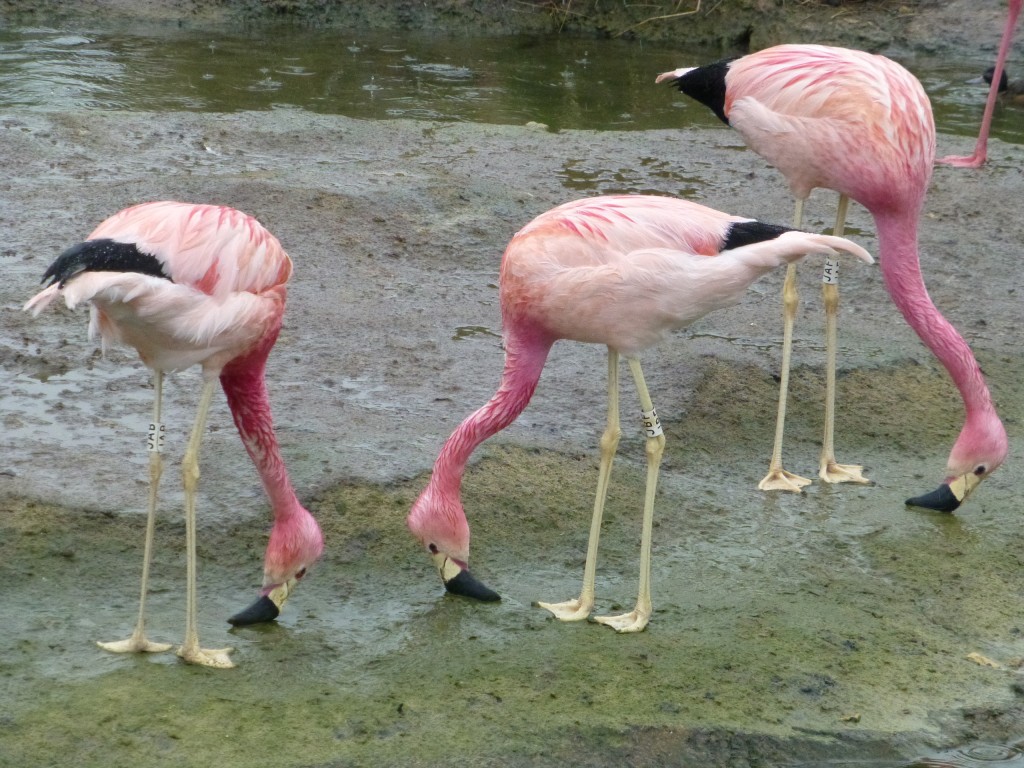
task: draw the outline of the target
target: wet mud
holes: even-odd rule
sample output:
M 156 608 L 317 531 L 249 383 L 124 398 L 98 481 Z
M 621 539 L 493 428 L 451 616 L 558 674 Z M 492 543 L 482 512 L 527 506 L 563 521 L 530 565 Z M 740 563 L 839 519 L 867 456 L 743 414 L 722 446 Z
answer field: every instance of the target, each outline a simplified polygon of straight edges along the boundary
M 874 486 L 812 486 L 801 496 L 759 493 L 774 428 L 781 272 L 757 283 L 739 308 L 709 316 L 644 357 L 645 370 L 668 440 L 656 510 L 653 621 L 645 633 L 621 637 L 594 623 L 560 624 L 532 603 L 573 597 L 579 589 L 605 399 L 603 349 L 558 343 L 532 404 L 514 426 L 481 448 L 465 479 L 464 499 L 474 532 L 473 571 L 505 598 L 495 606 L 446 597 L 428 559 L 404 529 L 404 517 L 448 432 L 492 394 L 501 368 L 496 282 L 501 250 L 515 230 L 541 211 L 583 194 L 654 190 L 782 224 L 792 215 L 782 181 L 725 129 L 620 133 L 400 121 L 376 123 L 284 110 L 228 115 L 25 112 L 0 116 L 1 183 L 0 386 L 0 577 L 5 585 L 0 666 L 0 765 L 193 766 L 520 765 L 891 766 L 962 744 L 1012 744 L 1024 731 L 1019 455 L 1024 404 L 1024 364 L 1018 350 L 1023 286 L 1020 149 L 995 142 L 981 172 L 936 168 L 922 228 L 922 263 L 933 300 L 974 346 L 1011 437 L 1011 458 L 955 516 L 908 510 L 902 501 L 937 484 L 963 414 L 955 388 L 886 298 L 877 266 L 843 265 L 837 443 L 840 461 L 864 463 Z M 295 486 L 324 529 L 328 548 L 273 626 L 232 630 L 224 620 L 256 595 L 268 525 L 263 492 L 218 395 L 201 459 L 200 620 L 204 643 L 234 646 L 237 669 L 221 673 L 182 665 L 172 654 L 115 657 L 93 643 L 127 636 L 135 616 L 146 477 L 143 435 L 151 391 L 146 370 L 123 349 L 101 356 L 86 336 L 86 314 L 58 309 L 34 321 L 19 310 L 51 259 L 109 214 L 134 202 L 161 197 L 228 204 L 256 214 L 280 239 L 296 263 L 285 326 L 267 371 L 279 434 Z M 153 638 L 178 642 L 183 628 L 183 528 L 177 468 L 198 391 L 198 375 L 186 371 L 167 384 L 169 441 L 149 614 Z M 641 439 L 627 424 L 613 476 L 598 570 L 598 611 L 627 609 L 635 598 L 644 459 Z M 802 295 L 786 448 L 787 468 L 813 477 L 820 442 L 823 378 L 818 268 L 809 258 L 801 268 Z M 817 191 L 808 208 L 807 228 L 829 227 L 834 196 Z M 849 232 L 874 253 L 870 216 L 854 206 Z M 969 152 L 973 141 L 942 136 L 939 153 Z

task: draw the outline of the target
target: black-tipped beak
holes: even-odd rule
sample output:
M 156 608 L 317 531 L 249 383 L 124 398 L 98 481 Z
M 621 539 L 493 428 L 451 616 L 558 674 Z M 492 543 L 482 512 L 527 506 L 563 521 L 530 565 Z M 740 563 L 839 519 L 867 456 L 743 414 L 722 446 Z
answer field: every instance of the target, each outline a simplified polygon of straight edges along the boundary
M 262 596 L 247 608 L 240 612 L 228 618 L 228 622 L 235 626 L 244 626 L 273 621 L 277 618 L 280 612 L 279 606 L 268 596 Z
M 960 506 L 961 500 L 953 492 L 948 484 L 944 483 L 932 492 L 905 500 L 906 505 L 928 509 L 941 512 L 952 513 Z
M 446 590 L 452 594 L 467 597 L 486 602 L 494 602 L 502 600 L 500 595 L 492 590 L 475 577 L 467 570 L 462 570 L 453 578 L 449 579 L 444 582 Z
M 229 618 L 228 622 L 236 626 L 242 626 L 273 621 L 277 618 L 286 601 L 296 586 L 301 576 L 306 571 L 302 570 L 299 574 L 284 581 L 270 586 L 264 585 L 267 593 L 258 599 L 246 609 Z
M 471 574 L 462 562 L 453 559 L 441 552 L 434 552 L 431 556 L 438 569 L 446 589 L 449 593 L 487 602 L 501 601 L 500 595 L 489 588 Z
M 909 506 L 920 507 L 937 511 L 950 513 L 956 510 L 978 486 L 987 474 L 967 473 L 963 475 L 951 477 L 947 482 L 939 486 L 935 491 L 909 499 L 905 503 Z

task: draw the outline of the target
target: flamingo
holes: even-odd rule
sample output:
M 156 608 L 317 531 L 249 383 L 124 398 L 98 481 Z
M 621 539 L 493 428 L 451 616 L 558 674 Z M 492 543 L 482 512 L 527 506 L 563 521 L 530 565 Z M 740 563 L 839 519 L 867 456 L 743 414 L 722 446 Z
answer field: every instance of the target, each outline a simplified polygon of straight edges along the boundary
M 133 347 L 154 375 L 154 408 L 148 436 L 150 482 L 138 622 L 127 640 L 98 643 L 111 652 L 163 652 L 172 645 L 149 640 L 145 632 L 145 610 L 164 437 L 161 413 L 163 374 L 201 364 L 203 381 L 197 413 L 182 464 L 185 503 L 187 566 L 185 638 L 177 653 L 184 661 L 217 668 L 231 668 L 230 649 L 204 649 L 199 644 L 196 613 L 196 492 L 199 476 L 199 450 L 207 415 L 218 377 L 245 448 L 257 468 L 275 516 L 265 557 L 264 579 L 258 600 L 228 620 L 235 626 L 274 620 L 299 580 L 322 553 L 323 539 L 317 522 L 296 497 L 276 441 L 264 373 L 267 357 L 280 332 L 292 262 L 276 238 L 253 218 L 232 208 L 165 201 L 146 203 L 125 209 L 102 222 L 85 241 L 66 250 L 46 271 L 42 281 L 50 283 L 24 305 L 36 316 L 60 295 L 70 309 L 90 301 L 90 336 L 100 335 L 104 346 L 117 341 Z
M 620 354 L 627 359 L 639 396 L 643 429 L 646 439 L 647 476 L 642 529 L 639 587 L 636 609 L 620 616 L 602 616 L 595 619 L 621 632 L 642 631 L 651 616 L 650 557 L 655 489 L 665 438 L 641 370 L 638 354 L 660 340 L 668 331 L 684 327 L 711 311 L 736 304 L 754 279 L 809 252 L 832 255 L 842 250 L 870 263 L 870 254 L 844 238 L 799 232 L 724 213 L 687 201 L 665 197 L 634 195 L 589 198 L 561 205 L 537 217 L 510 240 L 501 263 L 500 287 L 505 363 L 500 386 L 489 402 L 466 418 L 446 441 L 434 465 L 432 476 L 408 514 L 407 525 L 430 554 L 448 591 L 482 600 L 501 599 L 468 571 L 470 533 L 460 496 L 461 480 L 471 454 L 480 443 L 511 424 L 530 402 L 553 342 L 559 339 L 605 344 L 608 350 L 608 405 L 606 426 L 600 441 L 601 460 L 580 598 L 558 603 L 539 603 L 562 621 L 580 620 L 589 616 L 594 604 L 596 560 L 602 515 L 612 463 L 620 437 L 618 369 Z
M 934 305 L 927 292 L 919 265 L 917 230 L 934 159 L 935 133 L 930 103 L 918 80 L 901 66 L 884 57 L 854 50 L 816 45 L 781 45 L 729 61 L 664 73 L 656 81 L 671 81 L 687 94 L 710 107 L 724 121 L 736 129 L 751 148 L 784 174 L 797 201 L 797 220 L 811 190 L 819 186 L 840 192 L 839 231 L 848 197 L 867 207 L 878 229 L 880 265 L 887 290 L 906 320 L 947 370 L 961 394 L 966 413 L 965 422 L 948 458 L 945 478 L 936 490 L 907 500 L 906 504 L 951 513 L 1004 461 L 1008 450 L 1007 435 L 994 407 L 979 366 L 967 343 Z M 820 476 L 827 480 L 831 446 L 834 388 L 827 394 L 826 429 Z M 775 447 L 769 474 L 761 488 L 781 466 L 780 456 L 786 392 L 782 387 Z M 791 276 L 788 272 L 784 297 L 788 337 L 797 300 L 787 294 Z M 828 332 L 830 383 L 834 378 L 834 320 Z M 826 294 L 826 309 L 834 315 L 838 297 Z M 788 348 L 783 351 L 783 375 L 788 375 Z
M 999 97 L 1001 83 L 1005 81 L 1003 77 L 1005 62 L 1011 46 L 1014 29 L 1024 0 L 1009 0 L 1007 19 L 991 81 L 991 86 L 984 111 L 977 142 L 973 154 L 969 156 L 948 156 L 941 158 L 937 162 L 957 167 L 979 168 L 987 161 L 987 142 L 996 104 Z

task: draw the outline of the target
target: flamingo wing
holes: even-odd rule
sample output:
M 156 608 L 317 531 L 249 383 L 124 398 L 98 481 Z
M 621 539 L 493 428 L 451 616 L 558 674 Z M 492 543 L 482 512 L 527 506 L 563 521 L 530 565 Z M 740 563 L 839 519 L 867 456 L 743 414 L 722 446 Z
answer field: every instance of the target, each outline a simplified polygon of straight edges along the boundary
M 163 201 L 142 204 L 125 209 L 104 221 L 89 235 L 89 240 L 109 239 L 116 242 L 133 244 L 139 251 L 158 259 L 170 280 L 188 285 L 208 294 L 222 296 L 235 291 L 261 292 L 271 287 L 285 284 L 291 275 L 292 264 L 278 240 L 253 217 L 229 207 Z
M 105 347 L 114 342 L 133 346 L 147 365 L 161 371 L 179 370 L 201 362 L 207 370 L 219 371 L 222 366 L 280 328 L 292 263 L 278 241 L 252 217 L 227 207 L 156 201 L 128 208 L 100 223 L 87 240 L 65 251 L 48 269 L 44 278 L 51 284 L 24 305 L 36 315 L 60 294 L 69 308 L 91 302 L 90 337 L 101 336 Z

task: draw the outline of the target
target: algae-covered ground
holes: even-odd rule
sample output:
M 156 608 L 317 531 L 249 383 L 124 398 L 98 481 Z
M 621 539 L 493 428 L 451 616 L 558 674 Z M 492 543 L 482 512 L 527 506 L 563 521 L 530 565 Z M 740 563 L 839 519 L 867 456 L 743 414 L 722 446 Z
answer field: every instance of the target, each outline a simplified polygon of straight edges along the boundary
M 656 510 L 653 621 L 641 635 L 617 635 L 597 623 L 561 624 L 532 603 L 570 598 L 579 589 L 605 399 L 603 349 L 557 344 L 533 402 L 516 425 L 481 448 L 464 481 L 464 499 L 473 529 L 472 570 L 504 597 L 490 606 L 446 596 L 429 560 L 403 527 L 446 434 L 494 391 L 501 366 L 496 283 L 500 252 L 513 232 L 539 212 L 583 193 L 656 191 L 780 223 L 792 214 L 783 183 L 725 128 L 618 133 L 406 121 L 375 122 L 283 110 L 240 114 L 12 112 L 1 116 L 0 246 L 0 578 L 5 586 L 0 656 L 0 766 L 249 766 L 475 765 L 895 766 L 931 750 L 976 742 L 1009 743 L 1023 734 L 1024 576 L 1019 530 L 1024 364 L 1019 353 L 1022 183 L 1018 148 L 994 142 L 988 167 L 977 172 L 937 168 L 922 225 L 922 262 L 931 295 L 976 351 L 1011 437 L 1011 458 L 955 516 L 909 510 L 902 501 L 936 485 L 963 416 L 956 390 L 886 297 L 876 265 L 844 264 L 837 440 L 840 461 L 865 463 L 874 486 L 812 486 L 801 496 L 759 493 L 774 426 L 781 273 L 761 280 L 738 308 L 710 316 L 645 356 L 645 370 L 668 440 Z M 112 212 L 143 199 L 166 198 L 226 203 L 258 215 L 296 260 L 285 327 L 267 370 L 279 436 L 298 493 L 324 528 L 328 549 L 272 626 L 233 630 L 223 620 L 255 597 L 269 522 L 262 490 L 218 395 L 202 455 L 199 603 L 203 644 L 235 647 L 236 670 L 214 671 L 182 665 L 172 654 L 115 657 L 93 643 L 127 636 L 136 611 L 146 472 L 138 426 L 150 416 L 148 374 L 130 353 L 113 349 L 102 359 L 85 334 L 85 315 L 57 309 L 34 321 L 19 310 L 51 258 Z M 197 394 L 198 375 L 186 371 L 167 383 L 169 442 L 149 613 L 152 637 L 173 642 L 182 636 L 184 576 L 177 462 Z M 635 598 L 643 467 L 642 441 L 627 423 L 612 481 L 598 572 L 598 611 L 627 610 Z M 822 352 L 816 264 L 801 267 L 803 291 L 786 447 L 788 469 L 814 475 L 821 428 Z M 829 226 L 833 195 L 814 193 L 807 227 Z M 849 232 L 874 253 L 870 217 L 854 206 Z M 971 140 L 940 135 L 940 153 L 969 151 Z M 594 181 L 580 192 L 578 168 Z
M 238 669 L 220 673 L 184 666 L 171 656 L 113 658 L 90 643 L 128 629 L 142 524 L 135 518 L 22 506 L 5 517 L 4 563 L 18 609 L 6 622 L 3 762 L 9 765 L 568 765 L 826 765 L 826 760 L 906 757 L 934 745 L 1003 737 L 1020 722 L 1013 673 L 968 661 L 972 651 L 1007 665 L 1019 650 L 1020 549 L 1013 530 L 1011 493 L 999 488 L 966 519 L 901 514 L 894 492 L 843 489 L 769 500 L 752 490 L 728 493 L 720 489 L 732 471 L 686 471 L 678 465 L 694 452 L 676 450 L 667 474 L 676 476 L 661 496 L 655 574 L 657 613 L 648 632 L 621 637 L 596 624 L 562 625 L 529 604 L 532 599 L 569 597 L 576 589 L 593 463 L 588 457 L 500 447 L 472 470 L 466 500 L 475 511 L 479 569 L 506 597 L 500 605 L 484 606 L 442 596 L 399 527 L 418 482 L 385 490 L 348 486 L 329 490 L 310 501 L 332 543 L 324 560 L 276 626 L 225 633 L 219 620 L 250 597 L 246 576 L 263 545 L 255 525 L 206 532 L 201 549 L 205 640 L 235 645 Z M 612 501 L 598 590 L 602 610 L 630 601 L 635 582 L 635 500 L 640 472 L 625 466 Z M 180 628 L 180 525 L 162 525 L 151 622 L 153 635 L 173 640 Z

